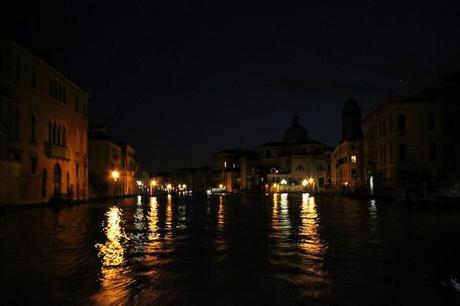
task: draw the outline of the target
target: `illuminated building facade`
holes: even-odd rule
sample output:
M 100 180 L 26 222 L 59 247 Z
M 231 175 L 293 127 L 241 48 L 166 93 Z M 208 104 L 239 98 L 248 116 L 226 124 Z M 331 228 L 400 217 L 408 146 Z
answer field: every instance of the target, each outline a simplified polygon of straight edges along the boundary
M 414 194 L 428 195 L 434 188 L 442 186 L 451 186 L 459 181 L 460 160 L 458 136 L 460 132 L 460 125 L 456 120 L 460 115 L 460 75 L 457 74 L 443 79 L 439 82 L 411 96 L 397 97 L 389 99 L 380 105 L 363 119 L 364 145 L 365 178 L 370 187 L 377 192 L 396 191 L 410 188 Z
M 356 191 L 363 187 L 363 171 L 362 148 L 361 109 L 357 101 L 350 99 L 345 101 L 342 110 L 342 140 L 335 148 L 331 156 L 332 161 L 331 166 L 332 181 L 336 190 L 347 190 Z
M 88 94 L 64 75 L 14 42 L 0 41 L 0 204 L 22 204 L 46 202 L 56 199 L 86 200 L 88 196 L 88 178 L 87 174 L 88 158 L 87 150 Z
M 92 126 L 90 129 L 89 146 L 89 168 L 91 197 L 95 198 L 115 195 L 118 196 L 125 196 L 135 194 L 137 190 L 136 177 L 136 172 L 137 168 L 135 160 L 135 150 L 131 145 L 124 143 L 113 138 L 107 134 L 105 126 Z

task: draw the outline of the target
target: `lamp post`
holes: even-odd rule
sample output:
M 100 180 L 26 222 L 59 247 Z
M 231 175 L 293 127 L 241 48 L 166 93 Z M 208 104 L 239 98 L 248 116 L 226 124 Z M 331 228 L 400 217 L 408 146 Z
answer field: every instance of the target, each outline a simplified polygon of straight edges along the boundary
M 153 192 L 154 186 L 155 188 L 157 184 L 156 180 L 152 179 L 150 182 L 150 195 L 153 196 Z
M 302 182 L 303 190 L 305 192 L 306 187 L 308 183 L 308 182 L 305 178 Z
M 314 189 L 315 185 L 314 187 L 314 180 L 311 176 L 308 181 L 308 182 L 310 186 L 310 190 L 314 193 L 315 190 Z
M 115 170 L 114 169 L 111 173 L 111 177 L 113 182 L 113 196 L 116 197 L 116 186 L 118 179 L 119 181 L 120 175 L 119 171 Z

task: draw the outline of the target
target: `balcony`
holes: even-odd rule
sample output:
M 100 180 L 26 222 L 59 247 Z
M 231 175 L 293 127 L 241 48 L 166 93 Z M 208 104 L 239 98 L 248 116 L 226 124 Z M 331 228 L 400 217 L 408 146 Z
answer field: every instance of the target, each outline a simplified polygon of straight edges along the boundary
M 70 156 L 69 149 L 66 147 L 49 143 L 45 143 L 45 154 L 50 158 L 66 159 L 70 159 Z

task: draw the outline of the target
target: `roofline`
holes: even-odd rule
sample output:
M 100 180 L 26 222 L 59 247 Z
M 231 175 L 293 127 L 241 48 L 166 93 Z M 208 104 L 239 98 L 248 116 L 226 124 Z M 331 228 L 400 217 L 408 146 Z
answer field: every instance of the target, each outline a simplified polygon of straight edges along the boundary
M 89 98 L 92 96 L 85 90 L 81 88 L 81 87 L 71 80 L 56 68 L 47 63 L 36 55 L 15 41 L 10 39 L 2 39 L 4 40 L 0 40 L 0 44 L 10 44 L 10 45 L 15 47 L 26 53 L 36 61 L 43 65 L 54 73 L 57 74 L 68 82 L 77 89 L 83 93 Z

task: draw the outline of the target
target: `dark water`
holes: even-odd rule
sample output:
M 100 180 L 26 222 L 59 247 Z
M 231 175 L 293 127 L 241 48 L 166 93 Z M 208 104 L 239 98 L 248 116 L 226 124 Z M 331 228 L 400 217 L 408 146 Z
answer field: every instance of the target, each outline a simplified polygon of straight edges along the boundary
M 131 199 L 116 203 L 95 203 L 70 207 L 29 209 L 0 215 L 0 304 L 80 305 L 85 304 L 116 305 L 337 305 L 459 305 L 460 289 L 455 287 L 460 280 L 460 208 L 406 207 L 390 202 L 363 201 L 325 197 L 311 198 L 306 195 L 282 195 L 273 196 L 240 195 L 208 198 L 169 197 L 145 199 L 141 202 Z

